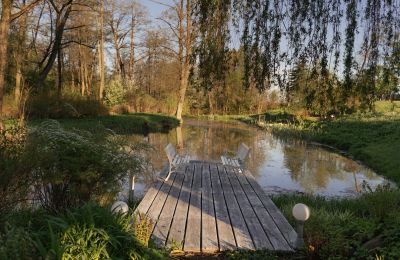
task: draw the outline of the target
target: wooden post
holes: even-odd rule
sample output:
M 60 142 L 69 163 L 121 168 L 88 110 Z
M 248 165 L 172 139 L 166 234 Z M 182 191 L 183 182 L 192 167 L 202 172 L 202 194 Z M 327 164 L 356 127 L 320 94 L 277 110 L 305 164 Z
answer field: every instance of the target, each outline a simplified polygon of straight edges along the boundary
M 128 200 L 129 202 L 133 202 L 134 201 L 134 197 L 135 181 L 135 176 L 131 175 L 129 181 L 129 195 Z

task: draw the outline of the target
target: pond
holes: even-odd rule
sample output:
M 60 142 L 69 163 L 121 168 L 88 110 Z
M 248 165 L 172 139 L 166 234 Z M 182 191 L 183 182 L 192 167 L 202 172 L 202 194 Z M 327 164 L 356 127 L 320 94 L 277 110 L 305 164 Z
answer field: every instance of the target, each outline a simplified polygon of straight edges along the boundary
M 180 154 L 189 154 L 192 159 L 205 160 L 215 160 L 220 161 L 220 156 L 227 152 L 235 153 L 239 145 L 243 142 L 251 148 L 251 153 L 246 163 L 247 167 L 264 190 L 269 194 L 275 194 L 285 192 L 299 192 L 332 197 L 338 197 L 353 196 L 362 190 L 362 184 L 365 180 L 371 187 L 387 182 L 384 178 L 376 174 L 371 170 L 355 161 L 327 149 L 319 145 L 296 139 L 281 139 L 268 132 L 240 123 L 229 123 L 187 119 L 182 126 L 165 134 L 160 133 L 150 134 L 146 137 L 138 135 L 132 135 L 127 137 L 131 142 L 145 141 L 154 146 L 155 151 L 150 154 L 150 158 L 155 170 L 160 171 L 167 162 L 167 158 L 164 152 L 164 147 L 169 143 L 176 145 Z M 152 180 L 148 176 L 142 176 L 136 181 L 135 190 L 135 197 L 142 197 Z

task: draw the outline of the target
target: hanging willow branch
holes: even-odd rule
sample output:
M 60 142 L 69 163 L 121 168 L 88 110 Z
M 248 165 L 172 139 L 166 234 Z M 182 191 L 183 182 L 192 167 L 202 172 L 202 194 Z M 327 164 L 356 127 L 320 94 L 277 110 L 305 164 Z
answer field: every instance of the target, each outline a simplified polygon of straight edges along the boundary
M 223 74 L 225 55 L 227 51 L 229 35 L 229 19 L 232 12 L 232 23 L 236 28 L 236 33 L 241 33 L 241 48 L 244 58 L 243 84 L 246 89 L 254 85 L 260 92 L 272 86 L 278 86 L 284 91 L 289 91 L 288 75 L 300 61 L 306 67 L 310 77 L 317 79 L 317 87 L 314 97 L 321 105 L 325 102 L 334 103 L 333 92 L 339 92 L 338 109 L 343 112 L 349 105 L 349 99 L 353 99 L 356 94 L 360 102 L 372 106 L 378 64 L 389 64 L 387 57 L 393 54 L 396 37 L 400 32 L 399 23 L 399 0 L 248 0 L 208 0 L 199 2 L 199 13 L 198 18 L 202 29 L 199 52 L 200 75 L 210 88 L 212 82 L 208 81 Z M 342 84 L 335 84 L 341 79 Z

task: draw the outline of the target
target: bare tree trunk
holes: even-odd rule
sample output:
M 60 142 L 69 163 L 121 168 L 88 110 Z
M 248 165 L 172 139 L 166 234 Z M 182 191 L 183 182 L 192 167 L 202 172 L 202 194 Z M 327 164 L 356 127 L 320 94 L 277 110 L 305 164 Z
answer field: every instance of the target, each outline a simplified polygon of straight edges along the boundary
M 182 126 L 178 126 L 176 129 L 177 146 L 177 149 L 183 149 L 184 147 L 183 137 L 182 130 Z
M 214 109 L 213 96 L 212 91 L 211 89 L 208 93 L 208 98 L 209 108 L 209 112 L 210 114 L 214 114 Z
M 21 85 L 23 80 L 23 76 L 22 72 L 23 62 L 25 54 L 25 47 L 24 49 L 26 37 L 27 18 L 27 14 L 25 12 L 19 19 L 19 29 L 17 39 L 17 47 L 15 53 L 15 63 L 16 69 L 15 80 L 15 84 L 14 99 L 18 107 L 21 97 L 22 86 Z M 26 4 L 25 0 L 23 2 L 23 8 Z
M 79 46 L 79 76 L 81 88 L 81 95 L 84 96 L 86 91 L 85 77 L 84 74 L 84 59 L 82 51 L 82 48 L 80 44 Z
M 100 34 L 98 47 L 99 63 L 99 75 L 100 79 L 99 94 L 99 99 L 103 101 L 105 86 L 105 75 L 104 54 L 104 40 L 105 42 L 104 33 L 104 0 L 101 0 L 100 13 L 100 21 L 99 26 Z
M 191 6 L 191 0 L 186 0 L 186 14 L 184 14 L 184 0 L 181 0 L 180 5 L 179 13 L 178 15 L 180 20 L 179 25 L 179 59 L 181 68 L 180 83 L 179 97 L 177 109 L 176 114 L 177 119 L 182 122 L 182 114 L 185 100 L 186 92 L 188 85 L 191 66 L 190 56 L 192 55 L 192 40 L 193 34 L 192 29 Z M 184 20 L 186 17 L 186 33 L 184 30 Z M 185 50 L 185 53 L 182 52 Z
M 136 24 L 133 7 L 132 8 L 131 29 L 130 38 L 130 50 L 129 69 L 129 79 L 133 85 L 135 81 L 134 76 L 135 56 L 134 58 L 135 52 L 135 38 L 134 40 L 135 34 L 135 28 Z
M 61 10 L 56 10 L 57 12 L 56 25 L 55 35 L 55 39 L 52 47 L 51 52 L 46 65 L 39 75 L 39 84 L 45 83 L 44 82 L 53 66 L 58 54 L 62 47 L 61 44 L 62 42 L 65 25 L 71 12 L 72 8 L 72 0 L 69 0 L 68 3 L 64 4 Z
M 0 24 L 0 129 L 4 128 L 3 121 L 3 103 L 5 84 L 5 72 L 7 61 L 8 36 L 8 34 L 10 23 L 12 4 L 12 0 L 2 0 L 2 8 Z
M 87 96 L 90 96 L 90 88 L 89 83 L 88 68 L 86 61 L 84 64 L 84 78 L 86 93 Z
M 125 77 L 125 73 L 124 64 L 121 55 L 120 50 L 118 33 L 114 27 L 112 24 L 111 29 L 113 36 L 114 46 L 116 53 L 115 59 L 117 72 L 118 76 L 120 76 L 123 80 Z
M 62 50 L 60 49 L 58 50 L 57 61 L 57 95 L 58 99 L 60 99 L 62 94 L 62 60 L 63 62 L 62 54 Z

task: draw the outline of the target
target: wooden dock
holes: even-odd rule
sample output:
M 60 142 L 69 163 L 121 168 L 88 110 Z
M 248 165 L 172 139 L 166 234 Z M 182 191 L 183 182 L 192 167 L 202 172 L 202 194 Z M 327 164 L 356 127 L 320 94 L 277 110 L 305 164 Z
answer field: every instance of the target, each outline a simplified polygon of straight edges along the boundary
M 240 249 L 251 250 L 265 249 L 269 250 L 292 251 L 297 234 L 273 202 L 266 194 L 247 170 L 243 171 L 236 167 L 224 166 L 219 163 L 204 161 L 190 161 L 190 163 L 181 165 L 176 172 L 172 173 L 168 181 L 159 180 L 148 191 L 135 211 L 147 214 L 155 222 L 152 238 L 159 247 L 177 245 L 185 252 L 195 252 L 210 253 L 219 251 Z M 165 169 L 161 175 L 166 175 Z

